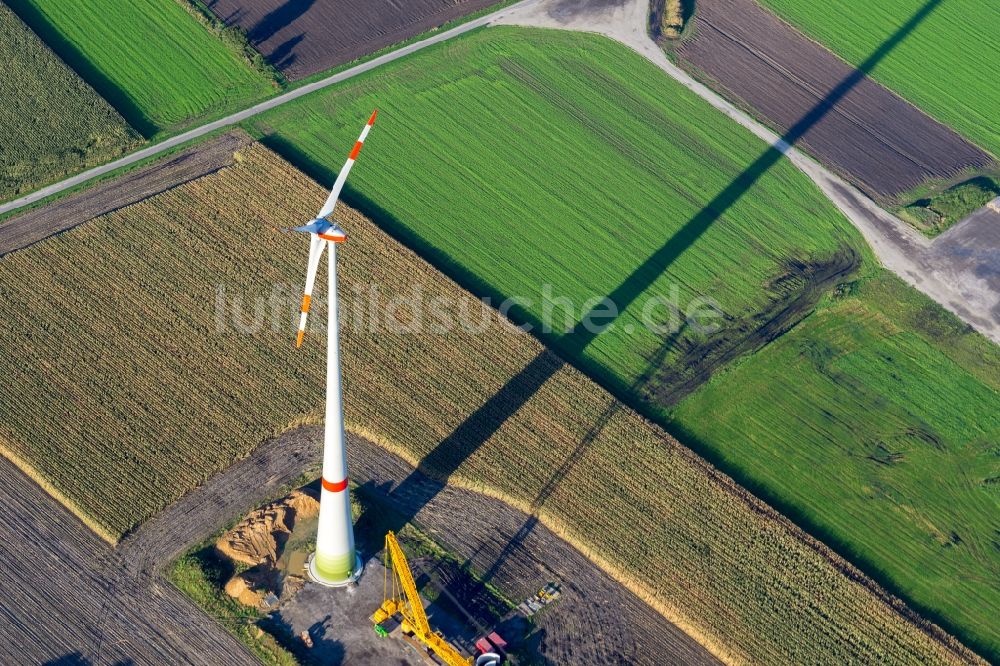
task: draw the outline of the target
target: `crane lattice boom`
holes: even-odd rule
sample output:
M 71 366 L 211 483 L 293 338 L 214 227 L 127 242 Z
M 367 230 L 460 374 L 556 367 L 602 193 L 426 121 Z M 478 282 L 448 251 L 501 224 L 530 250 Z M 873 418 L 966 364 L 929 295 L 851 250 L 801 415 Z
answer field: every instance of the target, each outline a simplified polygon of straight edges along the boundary
M 411 634 L 431 650 L 449 666 L 472 666 L 474 662 L 471 657 L 464 657 L 444 639 L 442 635 L 431 628 L 407 560 L 393 532 L 388 531 L 385 541 L 385 561 L 386 575 L 383 604 L 371 618 L 378 625 L 397 614 L 402 617 L 402 630 Z M 390 584 L 390 570 L 392 579 Z

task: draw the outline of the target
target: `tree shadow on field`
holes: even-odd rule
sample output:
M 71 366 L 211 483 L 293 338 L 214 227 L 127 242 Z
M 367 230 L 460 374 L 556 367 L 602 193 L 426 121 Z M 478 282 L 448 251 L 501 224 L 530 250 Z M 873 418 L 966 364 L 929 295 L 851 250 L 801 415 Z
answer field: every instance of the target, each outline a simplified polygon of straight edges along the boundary
M 285 0 L 285 2 L 267 14 L 251 28 L 247 32 L 248 39 L 255 45 L 265 42 L 283 29 L 291 24 L 310 9 L 316 0 Z
M 390 492 L 406 510 L 399 514 L 394 530 L 408 522 L 445 487 L 451 475 L 539 390 L 568 360 L 630 407 L 663 426 L 662 415 L 636 391 L 647 386 L 655 375 L 655 357 L 641 379 L 629 387 L 583 355 L 592 342 L 614 321 L 606 317 L 605 303 L 612 302 L 619 313 L 624 312 L 686 251 L 766 174 L 794 144 L 929 16 L 943 0 L 929 0 L 893 34 L 759 156 L 616 287 L 569 332 L 561 336 L 538 335 L 555 352 L 543 350 L 423 458 L 416 471 Z M 664 426 L 683 443 L 807 531 L 848 558 L 872 578 L 899 597 L 907 598 L 898 585 L 880 568 L 855 551 L 853 545 L 841 539 L 722 458 L 704 443 L 675 424 Z M 364 194 L 347 186 L 341 198 L 472 293 L 501 303 L 507 296 L 429 243 Z M 505 555 L 517 547 L 538 523 L 537 513 L 622 405 L 613 402 L 557 469 L 532 503 L 532 514 L 503 550 L 500 557 L 486 571 L 485 582 L 496 576 Z M 337 174 L 276 134 L 261 139 L 263 143 L 321 183 L 330 186 Z M 941 614 L 908 600 L 910 606 L 983 654 L 992 655 L 992 650 L 950 624 Z M 542 330 L 537 319 L 523 309 L 513 308 L 507 315 L 516 324 L 532 324 L 534 332 Z M 665 339 L 656 356 L 662 360 L 680 334 Z M 596 326 L 595 317 L 606 318 Z
M 91 666 L 92 662 L 86 658 L 79 652 L 73 652 L 43 663 L 43 666 Z
M 5 0 L 8 7 L 65 63 L 72 69 L 122 116 L 128 124 L 147 140 L 155 135 L 160 128 L 145 114 L 128 94 L 88 60 L 86 56 L 70 41 L 28 0 Z
M 245 13 L 244 9 L 240 7 L 235 9 L 228 15 L 224 17 L 219 12 L 216 7 L 219 1 L 220 0 L 208 0 L 204 3 L 214 16 L 219 19 L 228 26 L 230 26 L 238 24 Z
M 298 57 L 294 50 L 297 45 L 303 41 L 305 34 L 301 33 L 287 40 L 281 44 L 270 54 L 269 59 L 272 65 L 277 69 L 283 71 L 287 69 L 297 61 Z

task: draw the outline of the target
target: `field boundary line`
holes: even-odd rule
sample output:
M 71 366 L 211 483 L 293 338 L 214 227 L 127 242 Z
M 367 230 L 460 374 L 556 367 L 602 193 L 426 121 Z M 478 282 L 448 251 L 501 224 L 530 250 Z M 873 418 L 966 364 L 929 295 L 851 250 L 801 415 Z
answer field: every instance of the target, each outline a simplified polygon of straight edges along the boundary
M 73 515 L 88 529 L 113 548 L 119 541 L 105 528 L 87 514 L 71 499 L 54 486 L 51 482 L 32 465 L 10 448 L 4 439 L 0 438 L 0 455 L 7 459 L 19 470 L 46 493 Z
M 418 51 L 490 24 L 515 9 L 534 0 L 524 0 L 380 56 L 312 83 L 300 87 L 220 119 L 202 125 L 97 167 L 88 170 L 42 188 L 6 203 L 0 204 L 0 215 L 14 211 L 116 170 L 149 158 L 215 131 L 236 125 L 241 122 L 309 94 L 355 77 Z
M 242 128 L 237 127 L 229 131 L 110 179 L 64 196 L 49 204 L 28 210 L 0 226 L 0 258 L 68 231 L 97 217 L 111 213 L 227 167 L 234 162 L 234 154 L 253 143 L 253 139 Z

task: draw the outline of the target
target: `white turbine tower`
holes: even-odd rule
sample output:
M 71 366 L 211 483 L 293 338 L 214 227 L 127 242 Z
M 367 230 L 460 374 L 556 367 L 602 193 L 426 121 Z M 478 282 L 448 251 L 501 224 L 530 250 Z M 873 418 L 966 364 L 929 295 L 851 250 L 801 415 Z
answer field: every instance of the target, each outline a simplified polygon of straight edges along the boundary
M 333 212 L 348 175 L 376 118 L 377 109 L 371 116 L 338 176 L 329 196 L 314 221 L 293 230 L 310 234 L 309 259 L 296 346 L 300 347 L 303 341 L 312 292 L 320 260 L 324 249 L 329 245 L 329 305 L 326 409 L 321 499 L 316 550 L 308 565 L 310 577 L 316 582 L 330 586 L 339 586 L 355 581 L 361 575 L 362 563 L 355 550 L 345 445 L 339 347 L 336 253 L 337 244 L 346 241 L 346 234 L 338 225 L 326 220 Z

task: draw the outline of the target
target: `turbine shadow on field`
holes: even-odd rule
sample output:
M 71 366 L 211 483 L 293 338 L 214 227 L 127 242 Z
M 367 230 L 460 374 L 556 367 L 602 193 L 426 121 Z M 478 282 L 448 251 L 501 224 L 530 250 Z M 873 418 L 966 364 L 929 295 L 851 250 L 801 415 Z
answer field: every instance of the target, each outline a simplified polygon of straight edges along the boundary
M 146 140 L 157 134 L 158 128 L 125 91 L 119 87 L 89 61 L 85 55 L 70 41 L 66 39 L 32 3 L 27 0 L 7 0 L 6 4 L 64 63 L 74 71 L 103 98 Z
M 503 563 L 520 546 L 536 527 L 539 521 L 538 515 L 543 506 L 615 415 L 619 413 L 626 405 L 614 398 L 604 410 L 574 449 L 544 484 L 530 507 L 529 516 L 517 532 L 505 545 L 496 559 L 480 578 L 480 585 L 486 585 L 494 579 Z M 655 378 L 662 362 L 674 345 L 684 334 L 686 324 L 682 324 L 677 330 L 662 343 L 647 365 L 646 369 L 630 388 L 631 394 L 637 394 Z
M 400 508 L 388 528 L 397 532 L 416 517 L 417 513 L 444 488 L 449 478 L 467 458 L 470 453 L 484 443 L 540 389 L 542 385 L 564 366 L 564 362 L 547 350 L 543 350 L 514 377 L 480 407 L 468 417 L 421 460 L 416 469 L 388 493 Z M 475 443 L 475 448 L 470 448 L 469 443 Z
M 749 191 L 763 175 L 781 159 L 786 146 L 794 144 L 931 13 L 942 0 L 929 0 L 906 23 L 786 132 L 776 144 L 769 147 L 659 248 L 625 278 L 604 300 L 615 304 L 618 313 L 623 312 L 643 293 L 732 206 Z M 426 456 L 420 463 L 420 469 L 444 484 L 465 460 L 486 442 L 564 363 L 549 352 L 543 351 Z M 456 270 L 455 262 L 405 229 L 386 211 L 359 193 L 350 190 L 344 201 L 382 224 L 405 243 L 416 248 L 436 266 L 479 295 L 497 296 L 496 291 L 462 269 Z M 591 364 L 582 354 L 611 321 L 605 321 L 599 326 L 593 325 L 598 316 L 607 317 L 601 304 L 597 304 L 568 334 L 546 341 L 562 357 L 587 370 Z M 632 405 L 638 400 L 633 387 L 611 386 L 611 391 Z M 410 506 L 409 517 L 414 517 L 429 497 L 421 502 L 419 492 L 406 499 Z M 557 473 L 536 502 L 544 502 L 567 471 Z M 312 175 L 321 175 L 324 183 L 333 182 L 330 169 L 317 169 L 314 160 L 307 160 L 313 163 Z M 604 424 L 598 423 L 595 430 L 577 446 L 577 451 L 582 452 Z M 513 310 L 510 317 L 517 323 L 538 323 Z M 609 384 L 607 372 L 587 373 L 602 383 Z M 270 144 L 283 154 L 288 142 L 272 140 Z M 405 479 L 396 491 L 412 492 Z M 649 410 L 639 403 L 638 408 L 647 415 Z M 699 453 L 706 455 L 707 448 L 699 445 Z M 744 476 L 736 471 L 735 477 L 742 482 Z M 709 456 L 718 465 L 717 456 Z
M 912 17 L 800 119 L 773 145 L 769 147 L 616 287 L 568 333 L 560 337 L 542 334 L 543 341 L 559 355 L 543 350 L 514 377 L 426 455 L 415 472 L 401 482 L 390 494 L 408 509 L 399 515 L 397 529 L 410 520 L 444 488 L 450 476 L 540 389 L 569 360 L 638 412 L 662 423 L 661 415 L 637 393 L 655 381 L 657 361 L 655 357 L 643 377 L 630 386 L 617 381 L 602 367 L 582 355 L 610 321 L 604 321 L 601 326 L 580 326 L 606 314 L 602 304 L 610 300 L 623 313 L 685 252 L 765 175 L 781 158 L 788 147 L 795 144 L 940 4 L 942 0 L 928 0 Z M 370 198 L 347 185 L 342 199 L 471 292 L 501 302 L 505 295 L 416 234 Z M 716 456 L 708 447 L 674 425 L 669 428 L 678 438 L 759 497 L 864 568 L 868 574 L 899 595 L 898 587 L 881 571 L 804 514 Z M 622 405 L 613 402 L 544 485 L 532 505 L 532 515 L 501 552 L 508 553 L 520 544 L 538 522 L 537 513 Z M 263 143 L 322 184 L 331 185 L 336 174 L 280 136 L 272 134 L 261 139 Z M 517 324 L 529 323 L 541 331 L 537 318 L 515 307 L 508 315 Z M 679 336 L 673 336 L 662 344 L 657 356 L 662 360 Z M 485 581 L 495 576 L 503 558 L 486 570 Z M 931 620 L 948 627 L 941 617 L 917 606 Z
M 639 267 L 607 297 L 622 312 L 641 294 L 730 207 L 744 195 L 783 155 L 782 144 L 793 145 L 807 133 L 810 128 L 834 108 L 837 103 L 940 4 L 941 0 L 930 0 L 853 72 L 841 82 L 783 135 L 776 145 L 771 146 Z M 532 505 L 529 517 L 511 540 L 506 544 L 494 564 L 482 575 L 482 585 L 492 581 L 507 556 L 521 545 L 537 524 L 539 512 L 547 500 L 611 419 L 624 405 L 616 401 L 609 406 L 541 490 Z M 852 553 L 852 549 L 803 516 L 801 512 L 781 501 L 737 470 L 732 470 L 715 455 L 711 455 L 706 446 L 685 436 L 686 443 L 696 442 L 696 450 L 744 485 L 815 534 L 820 534 L 828 544 L 839 546 L 842 552 Z M 640 378 L 624 391 L 623 398 L 630 402 L 641 398 L 641 391 L 655 382 L 660 363 L 683 333 L 683 327 L 662 345 Z M 580 356 L 596 336 L 577 327 L 578 331 L 557 340 L 554 345 L 561 354 L 579 364 Z M 867 567 L 881 583 L 888 577 L 876 567 Z M 648 409 L 640 410 L 648 416 Z

